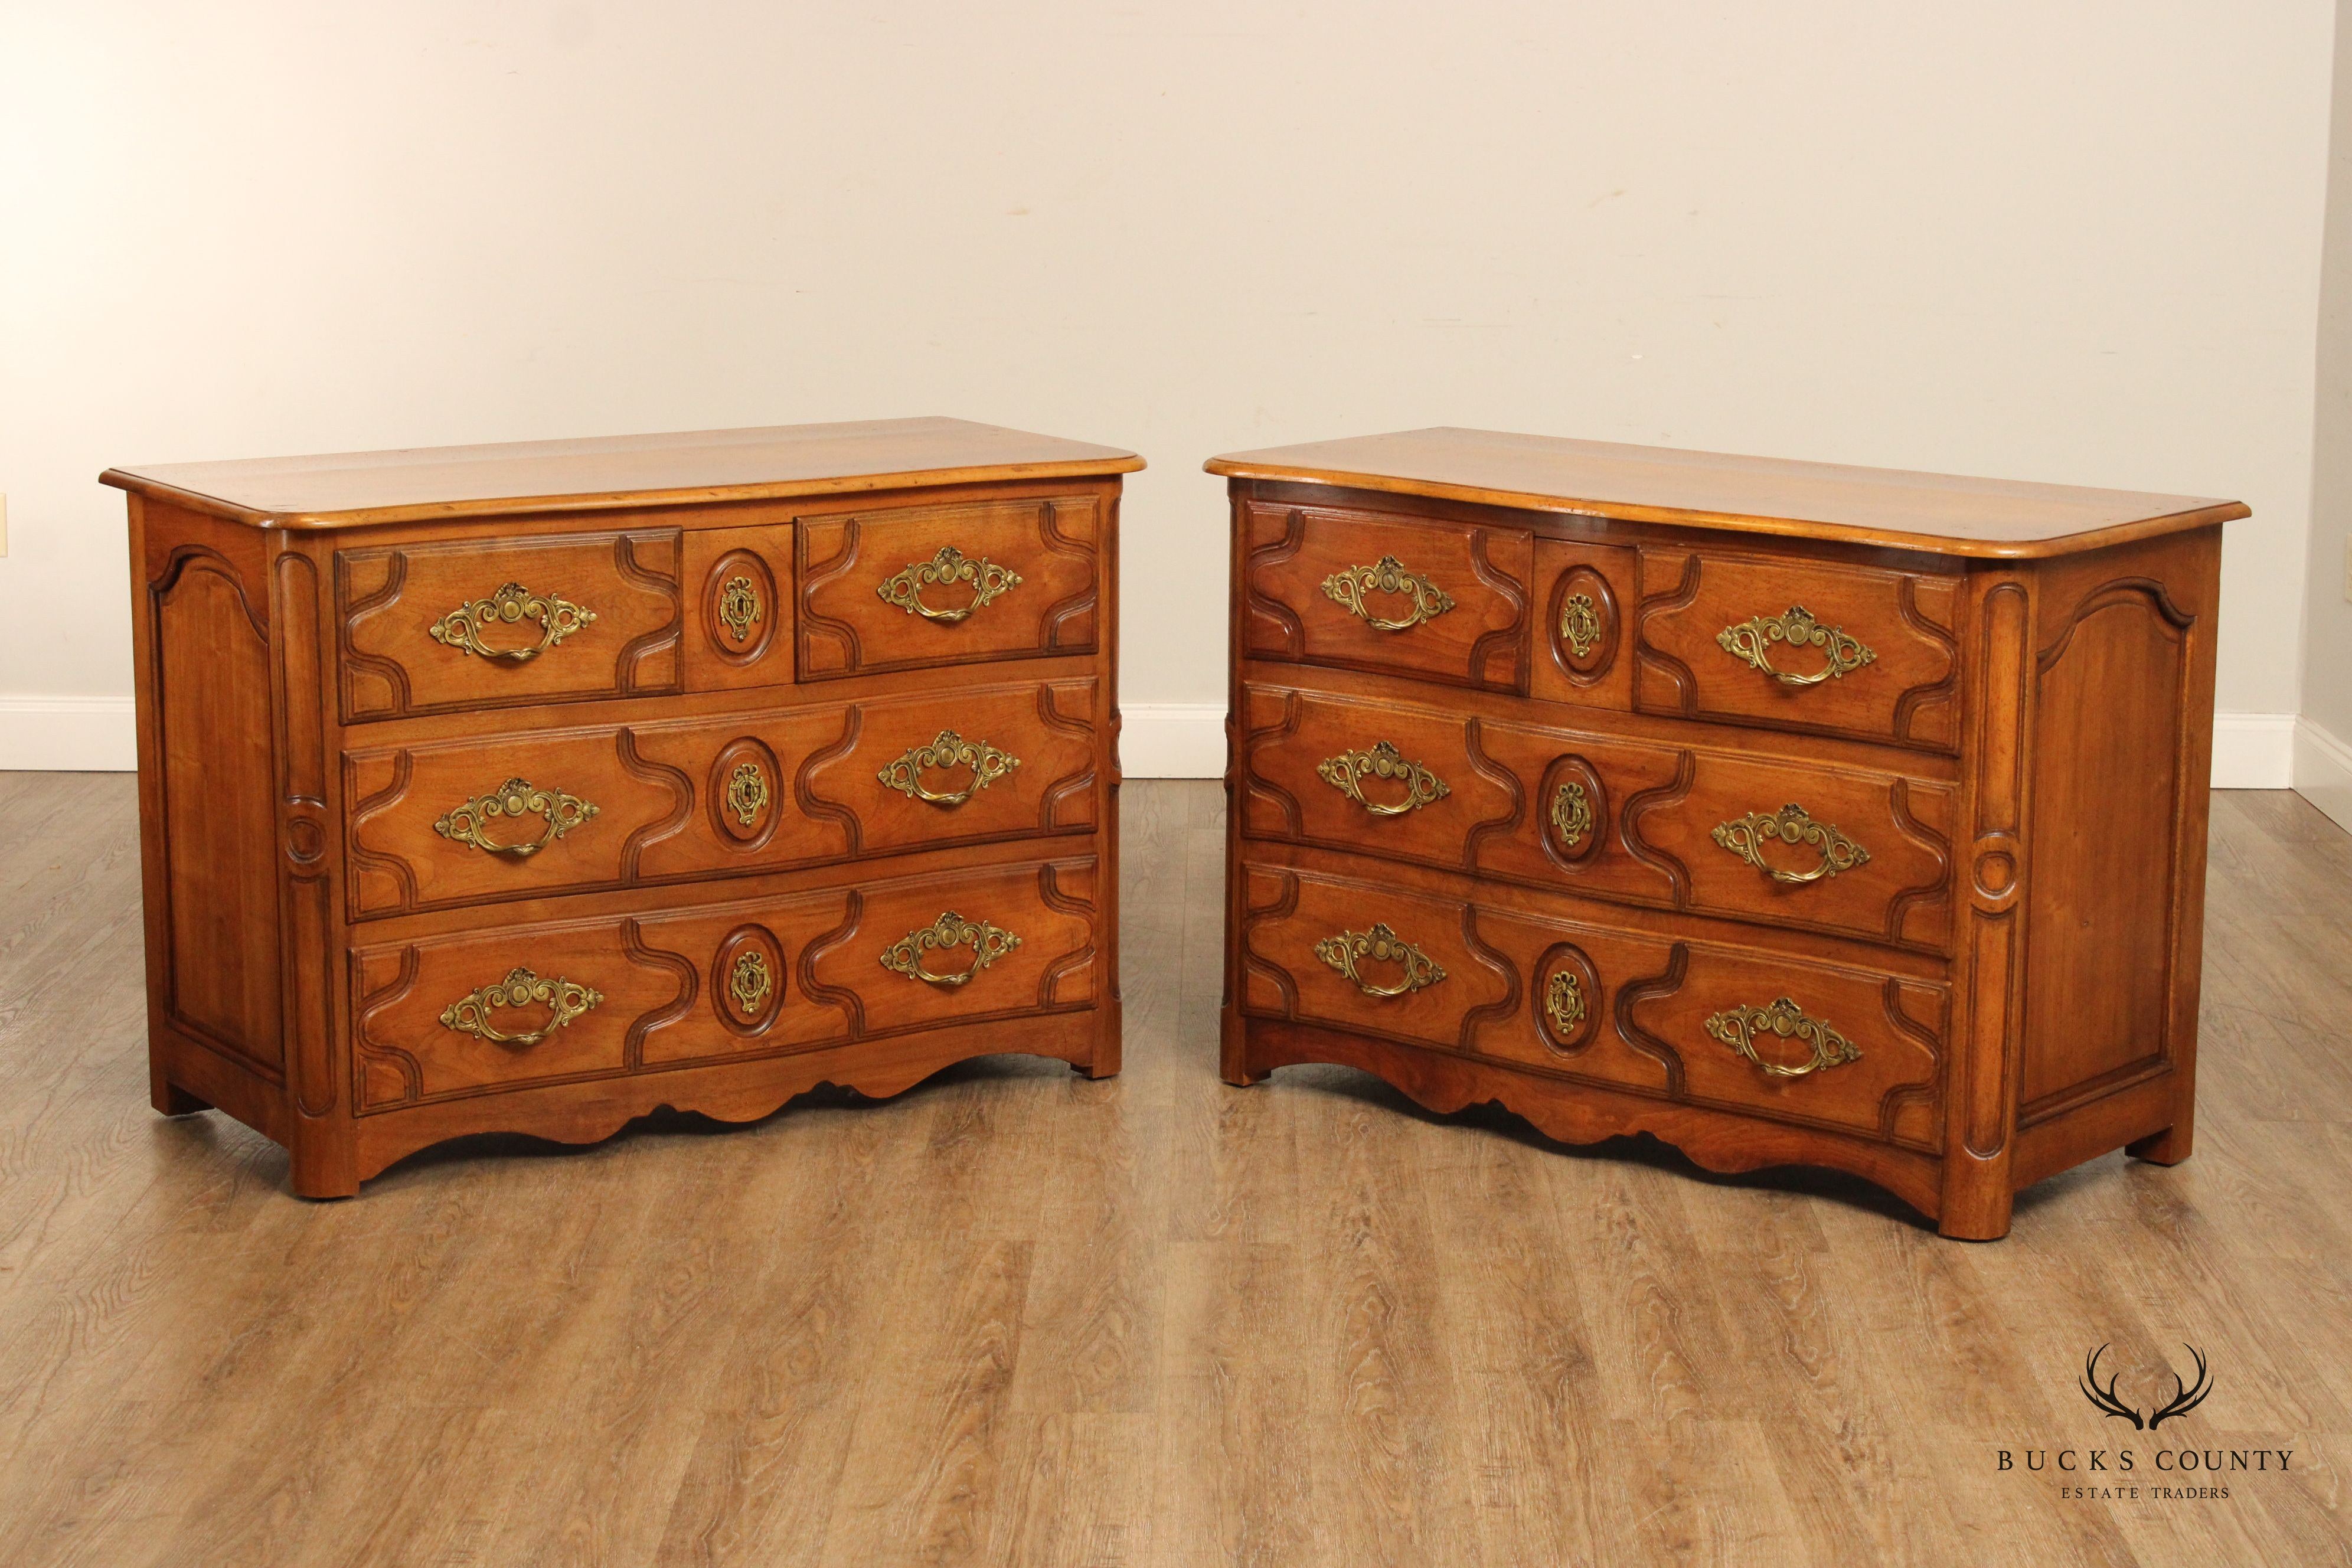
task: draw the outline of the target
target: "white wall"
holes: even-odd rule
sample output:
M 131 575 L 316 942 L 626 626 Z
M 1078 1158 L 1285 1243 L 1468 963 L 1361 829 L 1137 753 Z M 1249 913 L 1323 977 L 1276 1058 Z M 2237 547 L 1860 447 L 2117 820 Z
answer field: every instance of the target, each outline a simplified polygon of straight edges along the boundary
M 2335 54 L 2335 88 L 2318 337 L 2315 429 L 2315 489 L 2309 544 L 2303 652 L 2302 711 L 2294 767 L 2295 787 L 2347 828 L 2352 828 L 2352 0 L 2339 0 Z
M 1125 559 L 1126 691 L 1134 732 L 1221 704 L 1224 512 L 1202 458 L 1232 447 L 1440 422 L 2245 498 L 2258 515 L 2229 532 L 2219 704 L 2242 714 L 2293 714 L 2312 474 L 2312 406 L 2333 18 L 2328 0 L 2240 4 L 1369 5 L 154 5 L 0 0 L 0 482 L 9 498 L 11 554 L 0 563 L 0 761 L 26 764 L 130 684 L 121 498 L 93 482 L 107 463 L 940 412 L 1132 446 L 1155 465 L 1131 481 Z

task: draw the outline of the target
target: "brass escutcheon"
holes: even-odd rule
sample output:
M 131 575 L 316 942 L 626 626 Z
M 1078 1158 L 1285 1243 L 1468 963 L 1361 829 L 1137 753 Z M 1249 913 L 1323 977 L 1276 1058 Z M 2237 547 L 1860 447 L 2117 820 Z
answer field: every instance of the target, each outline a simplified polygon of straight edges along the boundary
M 1782 996 L 1767 1007 L 1739 1005 L 1708 1017 L 1703 1026 L 1706 1033 L 1769 1075 L 1793 1079 L 1860 1058 L 1861 1053 L 1855 1046 L 1823 1021 L 1807 1017 L 1790 998 Z M 1759 1031 L 1806 1043 L 1812 1052 L 1811 1060 L 1792 1068 L 1762 1059 L 1755 1048 L 1754 1037 Z
M 1350 566 L 1324 579 L 1320 591 L 1376 630 L 1391 632 L 1402 631 L 1433 619 L 1454 606 L 1452 598 L 1428 580 L 1407 570 L 1396 557 L 1384 555 L 1375 564 Z M 1391 619 L 1376 616 L 1364 605 L 1363 595 L 1374 592 L 1406 595 L 1411 599 L 1407 615 Z
M 1595 820 L 1588 793 L 1580 783 L 1570 781 L 1562 784 L 1556 792 L 1550 808 L 1550 820 L 1563 847 L 1576 849 L 1591 830 Z
M 966 984 L 981 972 L 1022 944 L 1020 936 L 985 921 L 968 920 L 951 910 L 943 912 L 932 925 L 910 932 L 881 953 L 879 961 L 886 969 L 936 986 L 955 987 Z M 973 954 L 970 968 L 959 973 L 942 973 L 928 971 L 921 962 L 927 952 L 968 947 Z
M 929 743 L 912 748 L 877 772 L 877 782 L 911 798 L 949 809 L 959 806 L 992 783 L 1006 776 L 1020 766 L 1020 758 L 985 742 L 967 740 L 951 730 L 943 730 Z M 931 791 L 922 783 L 921 774 L 926 769 L 944 769 L 960 766 L 969 769 L 972 777 L 962 789 L 944 793 Z
M 771 800 L 771 792 L 763 772 L 756 763 L 747 761 L 740 763 L 732 770 L 726 789 L 726 804 L 734 813 L 740 825 L 747 828 L 753 826 L 761 810 Z
M 740 1016 L 748 1019 L 757 1017 L 772 991 L 772 977 L 766 959 L 762 952 L 753 949 L 741 952 L 731 966 L 729 977 L 729 993 Z
M 1545 997 L 1546 1014 L 1559 1037 L 1564 1041 L 1573 1037 L 1588 1016 L 1588 1006 L 1579 977 L 1572 972 L 1562 970 L 1554 973 L 1547 984 Z
M 1393 744 L 1384 740 L 1376 742 L 1370 749 L 1347 752 L 1318 763 L 1317 772 L 1323 779 L 1375 816 L 1400 816 L 1450 795 L 1450 787 L 1424 764 L 1406 760 Z M 1364 796 L 1360 783 L 1367 777 L 1401 781 L 1405 787 L 1402 798 L 1392 803 L 1376 803 Z
M 527 967 L 518 965 L 503 980 L 482 987 L 447 1006 L 439 1016 L 443 1026 L 499 1045 L 524 1048 L 541 1042 L 603 1001 L 600 992 L 560 977 L 542 979 Z M 499 1031 L 489 1020 L 493 1010 L 502 1007 L 521 1007 L 534 1003 L 551 1008 L 551 1017 L 536 1030 L 512 1035 Z
M 1868 851 L 1832 825 L 1813 820 L 1802 807 L 1791 803 L 1777 813 L 1755 813 L 1720 824 L 1712 830 L 1712 838 L 1724 849 L 1764 872 L 1771 880 L 1800 886 L 1831 877 L 1870 861 Z M 1810 845 L 1820 851 L 1820 864 L 1808 871 L 1789 871 L 1768 863 L 1762 852 L 1763 843 L 1773 838 L 1792 846 Z
M 1573 657 L 1580 660 L 1588 658 L 1599 642 L 1602 630 L 1594 599 L 1588 594 L 1580 593 L 1571 595 L 1563 603 L 1559 622 L 1559 633 L 1569 643 Z
M 1786 685 L 1799 687 L 1814 685 L 1841 677 L 1875 660 L 1875 652 L 1838 627 L 1822 626 L 1802 605 L 1793 605 L 1780 617 L 1757 616 L 1719 632 L 1717 641 L 1727 652 Z M 1769 645 L 1775 643 L 1822 648 L 1827 660 L 1822 670 L 1807 676 L 1775 669 L 1769 658 Z
M 722 587 L 719 602 L 719 614 L 733 640 L 740 644 L 747 641 L 752 627 L 762 618 L 763 605 L 755 584 L 748 575 L 737 574 L 729 578 Z
M 1006 591 L 1024 582 L 1016 572 L 982 558 L 969 558 L 954 546 L 942 546 L 930 560 L 912 563 L 877 585 L 877 595 L 889 604 L 932 621 L 948 624 L 961 622 Z M 921 596 L 924 587 L 961 583 L 972 588 L 974 597 L 962 607 L 940 609 L 926 605 Z
M 1314 949 L 1317 957 L 1341 974 L 1368 996 L 1389 997 L 1404 995 L 1445 980 L 1444 969 L 1415 946 L 1398 936 L 1385 922 L 1377 922 L 1365 931 L 1344 931 L 1318 942 Z M 1361 977 L 1357 965 L 1365 960 L 1397 963 L 1402 967 L 1402 978 L 1393 986 L 1377 986 Z
M 560 597 L 533 593 L 518 584 L 509 583 L 488 596 L 455 608 L 428 628 L 428 635 L 441 643 L 492 661 L 517 664 L 530 661 L 598 618 L 593 611 Z M 482 634 L 491 624 L 517 624 L 527 618 L 539 624 L 541 635 L 537 645 L 497 649 L 482 641 Z
M 435 830 L 447 839 L 477 847 L 494 856 L 519 860 L 530 858 L 576 826 L 599 814 L 596 805 L 562 791 L 540 788 L 519 777 L 510 779 L 495 791 L 459 805 L 434 822 Z M 488 824 L 493 818 L 517 818 L 535 815 L 544 819 L 544 827 L 535 841 L 499 844 L 490 838 Z

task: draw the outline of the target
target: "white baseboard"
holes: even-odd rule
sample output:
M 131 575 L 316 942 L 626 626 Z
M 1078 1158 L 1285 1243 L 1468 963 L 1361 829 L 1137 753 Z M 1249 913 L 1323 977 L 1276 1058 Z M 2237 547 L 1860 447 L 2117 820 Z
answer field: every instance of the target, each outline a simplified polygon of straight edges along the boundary
M 2299 721 L 2294 736 L 2293 776 L 2293 787 L 2342 827 L 2352 832 L 2352 746 L 2307 718 Z
M 1223 776 L 1225 763 L 1224 703 L 1122 703 L 1121 771 L 1127 778 L 1214 778 Z
M 2352 749 L 2317 726 L 2285 714 L 2223 713 L 2216 719 L 2212 784 L 2219 788 L 2299 788 L 2341 822 L 2352 804 L 2327 805 L 2352 789 Z M 128 697 L 0 697 L 0 771 L 129 771 L 136 766 L 133 707 Z M 1123 705 L 1122 771 L 1133 778 L 1212 778 L 1221 776 L 1225 763 L 1223 703 L 1146 703 Z
M 68 772 L 131 771 L 136 768 L 135 717 L 131 697 L 52 697 L 0 695 L 0 771 L 47 771 Z
M 2295 714 L 2227 712 L 2216 714 L 2210 779 L 2211 787 L 2222 789 L 2285 789 L 2294 782 L 2294 739 L 2298 721 Z

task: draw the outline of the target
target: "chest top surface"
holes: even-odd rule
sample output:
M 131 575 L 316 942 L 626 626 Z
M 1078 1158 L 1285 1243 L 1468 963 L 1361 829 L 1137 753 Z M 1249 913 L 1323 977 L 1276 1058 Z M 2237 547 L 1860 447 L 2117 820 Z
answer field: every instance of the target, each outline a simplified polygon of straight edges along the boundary
M 2023 559 L 2063 554 L 2251 516 L 2243 503 L 2220 500 L 1963 477 L 1448 427 L 1434 427 L 1227 454 L 1208 460 L 1208 471 L 1237 479 L 1313 483 L 1570 514 L 1855 542 L 1960 556 Z
M 100 480 L 128 490 L 262 526 L 316 528 L 520 512 L 580 510 L 612 505 L 766 499 L 959 483 L 1106 476 L 1140 469 L 1143 460 L 1126 450 L 950 418 L 917 418 L 322 455 L 109 469 Z

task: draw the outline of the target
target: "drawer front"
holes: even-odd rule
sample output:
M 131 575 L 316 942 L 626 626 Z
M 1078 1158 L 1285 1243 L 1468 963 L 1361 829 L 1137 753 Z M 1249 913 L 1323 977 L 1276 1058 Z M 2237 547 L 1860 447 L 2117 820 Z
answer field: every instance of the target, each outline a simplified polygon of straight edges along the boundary
M 799 671 L 804 679 L 977 661 L 1091 653 L 1097 647 L 1100 610 L 1097 585 L 1101 504 L 1093 497 L 1074 496 L 807 517 L 798 520 Z
M 1645 711 L 1854 737 L 1947 752 L 1958 750 L 1960 682 L 1957 633 L 1959 579 L 1785 557 L 1653 547 L 1642 551 L 1643 597 L 1636 623 L 1635 707 Z
M 346 722 L 561 700 L 671 692 L 680 686 L 680 532 L 671 528 L 601 533 L 344 549 L 335 555 L 341 712 Z
M 1095 680 L 1005 682 L 946 693 L 632 725 L 551 730 L 346 752 L 349 888 L 353 918 L 565 891 L 761 871 L 860 855 L 1093 828 L 1097 824 L 1099 693 Z
M 1364 881 L 1255 867 L 1246 868 L 1243 1006 L 1254 1015 L 1328 1026 L 1482 1058 L 1539 1072 L 1929 1150 L 1937 1148 L 1947 995 L 1940 985 L 1743 949 L 1633 934 L 1580 921 L 1504 912 Z
M 1460 685 L 1523 692 L 1528 681 L 1529 594 L 1533 549 L 1531 533 L 1340 509 L 1251 504 L 1245 509 L 1244 647 L 1255 657 L 1413 676 Z
M 1244 687 L 1245 743 L 1242 822 L 1246 836 L 1316 844 L 1603 898 L 1942 950 L 1950 932 L 1950 837 L 1957 801 L 1953 787 L 1904 776 L 1706 747 L 1664 745 L 1577 731 L 1497 722 L 1428 708 L 1253 683 Z
M 352 951 L 356 1093 L 362 1114 L 527 1083 L 606 1077 L 694 1062 L 826 1047 L 926 1027 L 1086 1008 L 1096 999 L 1097 863 L 1082 858 L 859 884 L 692 910 L 505 927 Z

